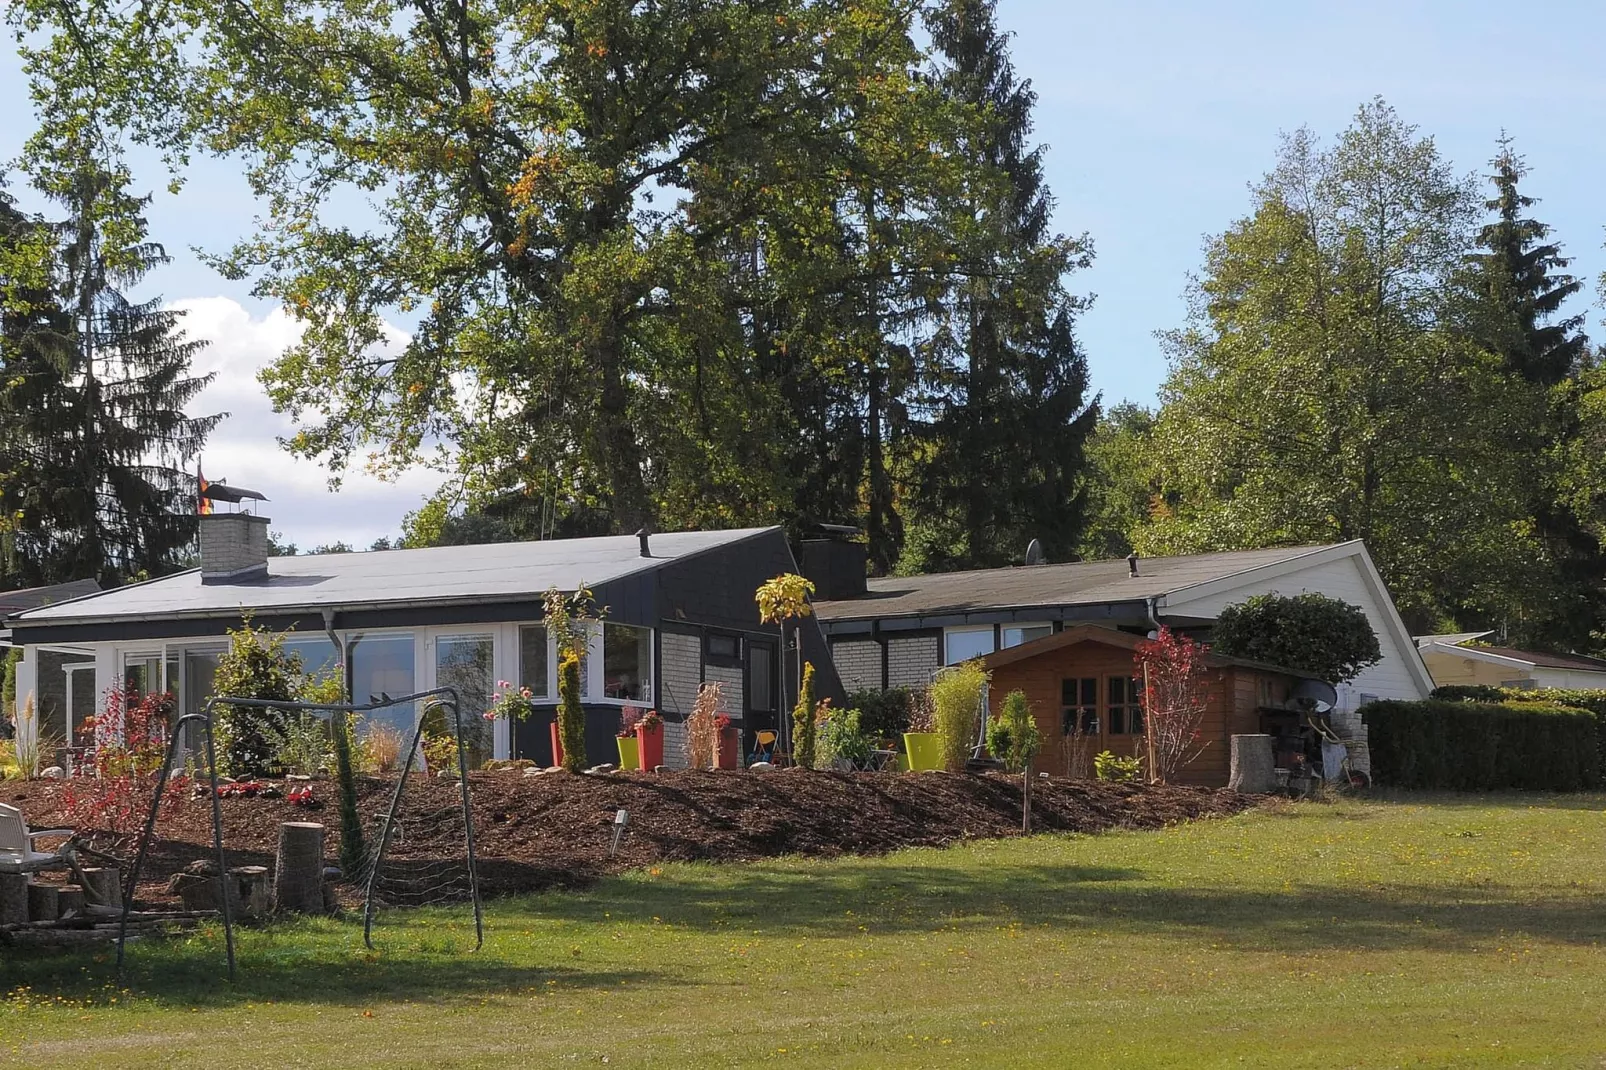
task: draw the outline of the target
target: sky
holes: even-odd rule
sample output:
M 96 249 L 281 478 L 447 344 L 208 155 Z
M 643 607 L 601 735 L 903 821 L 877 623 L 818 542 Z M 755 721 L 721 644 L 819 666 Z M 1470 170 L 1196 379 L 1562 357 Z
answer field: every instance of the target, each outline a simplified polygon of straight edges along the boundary
M 999 22 L 1014 35 L 1014 65 L 1037 91 L 1036 138 L 1047 145 L 1046 176 L 1055 197 L 1058 230 L 1089 235 L 1097 252 L 1093 266 L 1071 278 L 1072 290 L 1096 299 L 1077 327 L 1096 389 L 1107 405 L 1126 400 L 1152 404 L 1167 367 L 1154 333 L 1183 323 L 1188 275 L 1199 267 L 1203 242 L 1247 213 L 1249 185 L 1272 166 L 1280 133 L 1306 125 L 1328 140 L 1343 129 L 1362 102 L 1381 95 L 1463 172 L 1484 173 L 1503 129 L 1532 168 L 1524 187 L 1589 286 L 1568 312 L 1588 314 L 1592 334 L 1606 338 L 1594 283 L 1606 269 L 1606 197 L 1595 196 L 1606 161 L 1606 70 L 1598 46 L 1606 37 L 1606 5 L 1582 0 L 1544 4 L 1542 18 L 1527 18 L 1525 6 L 1486 0 L 1354 0 L 1333 4 L 1217 0 L 1196 2 L 1000 0 Z M 135 156 L 138 177 L 156 196 L 149 215 L 152 237 L 166 244 L 174 262 L 150 276 L 146 288 L 186 311 L 186 330 L 213 343 L 197 363 L 218 378 L 196 402 L 197 411 L 230 413 L 205 450 L 206 474 L 268 493 L 274 528 L 303 547 L 340 540 L 359 546 L 394 533 L 438 481 L 423 471 L 383 485 L 357 472 L 332 493 L 318 465 L 288 457 L 276 443 L 294 429 L 264 401 L 255 373 L 293 340 L 294 325 L 276 309 L 251 297 L 249 282 L 228 282 L 202 263 L 194 250 L 222 251 L 249 229 L 256 207 L 235 165 L 199 161 L 176 198 L 162 190 L 165 179 L 147 158 Z M 25 108 L 12 107 L 0 124 L 0 159 L 13 159 L 29 131 Z M 9 50 L 0 55 L 0 102 L 27 100 L 20 64 Z

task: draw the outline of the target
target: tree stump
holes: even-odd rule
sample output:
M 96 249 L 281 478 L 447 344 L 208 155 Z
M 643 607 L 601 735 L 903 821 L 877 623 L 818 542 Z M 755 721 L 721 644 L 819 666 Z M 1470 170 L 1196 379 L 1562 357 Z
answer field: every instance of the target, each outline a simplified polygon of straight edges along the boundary
M 79 886 L 70 884 L 61 887 L 58 892 L 57 917 L 62 918 L 70 914 L 83 915 L 85 911 L 86 903 L 85 891 Z
M 271 892 L 267 866 L 241 866 L 230 868 L 230 875 L 235 894 L 230 901 L 231 911 L 238 917 L 262 917 L 271 911 Z
M 1231 736 L 1230 747 L 1230 768 L 1229 789 L 1241 793 L 1252 794 L 1272 792 L 1276 785 L 1272 736 L 1264 734 L 1236 734 Z
M 31 919 L 38 921 L 53 921 L 59 917 L 59 894 L 60 886 L 30 880 L 27 887 L 28 903 L 28 911 Z
M 273 886 L 275 911 L 320 914 L 324 908 L 323 885 L 325 827 L 321 824 L 306 822 L 281 823 Z
M 29 921 L 29 880 L 25 874 L 0 874 L 0 925 L 20 924 Z
M 84 888 L 85 897 L 88 902 L 96 905 L 121 908 L 122 898 L 119 869 L 88 867 L 81 870 L 85 883 Z

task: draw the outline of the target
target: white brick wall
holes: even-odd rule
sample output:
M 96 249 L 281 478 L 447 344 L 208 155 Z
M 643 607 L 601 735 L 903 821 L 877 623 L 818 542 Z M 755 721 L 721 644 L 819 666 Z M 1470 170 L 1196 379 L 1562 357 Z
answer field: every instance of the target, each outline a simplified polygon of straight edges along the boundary
M 874 640 L 839 640 L 831 644 L 832 659 L 844 687 L 849 691 L 864 689 L 881 690 L 882 661 L 880 644 Z
M 701 653 L 701 638 L 695 635 L 686 635 L 664 632 L 661 636 L 661 675 L 659 701 L 660 712 L 684 716 L 690 712 L 698 690 Z M 670 741 L 666 738 L 666 751 Z
M 743 684 L 743 670 L 739 667 L 722 666 L 710 664 L 704 667 L 705 679 L 710 682 L 718 682 L 722 684 L 722 705 L 726 713 L 739 723 L 743 718 L 745 707 Z
M 888 640 L 887 669 L 887 688 L 922 687 L 929 683 L 933 674 L 941 665 L 941 637 L 934 635 L 895 637 Z

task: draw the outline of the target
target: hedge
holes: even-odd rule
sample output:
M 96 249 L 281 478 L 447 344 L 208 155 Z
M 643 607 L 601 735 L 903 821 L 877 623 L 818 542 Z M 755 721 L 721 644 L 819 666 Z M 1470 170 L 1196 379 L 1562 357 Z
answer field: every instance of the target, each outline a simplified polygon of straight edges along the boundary
M 1552 705 L 1584 710 L 1593 715 L 1596 725 L 1597 750 L 1602 776 L 1606 779 L 1606 690 L 1566 689 L 1553 688 L 1529 690 L 1493 687 L 1485 685 L 1450 685 L 1434 689 L 1430 698 L 1456 701 L 1487 702 L 1523 702 L 1536 701 Z
M 1368 729 L 1372 775 L 1376 783 L 1406 788 L 1470 791 L 1513 789 L 1579 791 L 1599 785 L 1601 767 L 1595 715 L 1581 709 L 1534 701 L 1497 704 L 1437 699 L 1417 702 L 1382 701 L 1366 704 L 1359 712 Z

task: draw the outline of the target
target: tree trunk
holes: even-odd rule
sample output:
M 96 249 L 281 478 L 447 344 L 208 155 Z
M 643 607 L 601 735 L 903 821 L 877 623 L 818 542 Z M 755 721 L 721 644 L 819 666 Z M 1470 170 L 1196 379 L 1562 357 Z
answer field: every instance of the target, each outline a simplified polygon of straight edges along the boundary
M 1237 792 L 1257 794 L 1270 792 L 1275 788 L 1274 759 L 1271 735 L 1262 734 L 1236 734 L 1231 737 L 1231 757 L 1229 789 Z
M 38 921 L 53 921 L 59 917 L 59 886 L 30 880 L 27 886 L 28 911 L 31 919 Z
M 322 824 L 306 822 L 285 822 L 280 825 L 280 836 L 274 875 L 274 901 L 276 911 L 314 914 L 322 912 L 324 903 L 323 890 L 324 849 L 325 828 Z
M 25 923 L 29 920 L 29 880 L 24 874 L 0 874 L 0 925 Z

